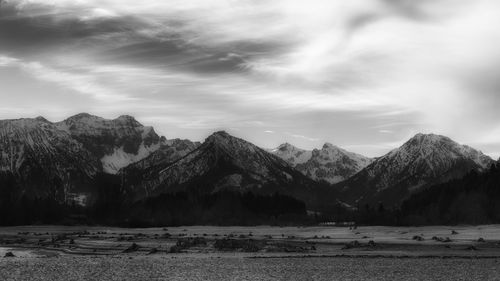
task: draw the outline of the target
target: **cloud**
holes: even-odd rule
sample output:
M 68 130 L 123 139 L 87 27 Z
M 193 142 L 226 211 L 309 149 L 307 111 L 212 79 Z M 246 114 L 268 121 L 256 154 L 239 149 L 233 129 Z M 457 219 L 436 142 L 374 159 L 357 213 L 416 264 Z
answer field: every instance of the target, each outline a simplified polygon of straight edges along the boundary
M 92 109 L 104 113 L 126 111 L 166 127 L 171 126 L 183 133 L 199 130 L 203 134 L 210 128 L 237 128 L 262 133 L 264 128 L 293 132 L 281 136 L 311 141 L 336 138 L 343 144 L 364 145 L 357 140 L 373 137 L 378 146 L 362 148 L 369 154 L 382 153 L 387 143 L 395 143 L 412 132 L 429 131 L 448 135 L 460 142 L 500 142 L 500 135 L 491 134 L 498 126 L 500 52 L 497 47 L 500 43 L 500 2 L 493 0 L 424 0 L 420 1 L 402 0 L 303 1 L 299 0 L 243 0 L 236 2 L 229 0 L 207 1 L 198 0 L 140 1 L 118 0 L 11 0 L 0 2 L 0 54 L 0 67 L 19 67 L 33 77 L 76 92 L 96 101 Z
M 74 90 L 79 93 L 91 96 L 101 101 L 112 102 L 123 100 L 130 100 L 131 98 L 114 92 L 113 90 L 100 85 L 95 77 L 86 73 L 71 72 L 45 66 L 39 62 L 26 62 L 19 59 L 6 56 L 0 56 L 0 66 L 5 67 L 17 67 L 27 72 L 34 77 L 38 79 L 54 83 L 67 88 Z
M 1 56 L 0 54 L 0 66 L 7 66 L 12 65 L 18 63 L 18 60 L 14 58 L 6 56 Z

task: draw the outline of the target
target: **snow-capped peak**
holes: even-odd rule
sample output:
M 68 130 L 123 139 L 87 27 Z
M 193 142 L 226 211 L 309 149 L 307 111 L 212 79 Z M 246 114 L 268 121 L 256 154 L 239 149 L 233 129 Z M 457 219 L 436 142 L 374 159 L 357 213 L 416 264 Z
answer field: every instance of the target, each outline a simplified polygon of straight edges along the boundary
M 414 161 L 421 159 L 428 163 L 431 158 L 442 163 L 439 159 L 449 158 L 452 159 L 468 159 L 473 161 L 483 169 L 487 169 L 492 162 L 492 159 L 481 152 L 466 145 L 462 145 L 445 136 L 434 134 L 425 134 L 419 133 L 406 142 L 399 148 L 395 149 L 385 156 L 384 157 L 408 158 L 410 156 Z

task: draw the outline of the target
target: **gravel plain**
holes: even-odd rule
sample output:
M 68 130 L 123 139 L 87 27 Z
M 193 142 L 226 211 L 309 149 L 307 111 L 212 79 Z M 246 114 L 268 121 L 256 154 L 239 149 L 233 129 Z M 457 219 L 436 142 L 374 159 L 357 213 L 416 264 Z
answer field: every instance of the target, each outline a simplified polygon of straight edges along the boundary
M 33 226 L 0 228 L 0 280 L 500 280 L 500 225 L 481 226 L 401 228 L 387 227 L 272 227 L 268 226 L 250 227 L 219 227 L 205 226 L 133 229 L 98 227 Z M 10 252 L 15 257 L 3 257 Z

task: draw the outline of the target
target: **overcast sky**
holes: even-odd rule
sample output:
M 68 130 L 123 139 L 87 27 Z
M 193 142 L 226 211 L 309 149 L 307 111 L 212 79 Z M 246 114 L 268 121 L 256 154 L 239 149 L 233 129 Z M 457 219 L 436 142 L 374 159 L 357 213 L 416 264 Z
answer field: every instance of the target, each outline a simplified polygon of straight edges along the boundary
M 43 116 L 52 121 L 58 121 L 76 113 L 85 112 L 109 118 L 129 113 L 146 125 L 151 125 L 168 138 L 178 137 L 201 141 L 212 131 L 222 129 L 264 147 L 274 147 L 285 141 L 309 149 L 329 142 L 368 156 L 379 156 L 396 147 L 418 132 L 444 134 L 459 142 L 473 146 L 496 158 L 500 155 L 500 1 L 496 0 L 272 0 L 170 0 L 166 1 L 146 0 L 0 0 L 0 119 Z

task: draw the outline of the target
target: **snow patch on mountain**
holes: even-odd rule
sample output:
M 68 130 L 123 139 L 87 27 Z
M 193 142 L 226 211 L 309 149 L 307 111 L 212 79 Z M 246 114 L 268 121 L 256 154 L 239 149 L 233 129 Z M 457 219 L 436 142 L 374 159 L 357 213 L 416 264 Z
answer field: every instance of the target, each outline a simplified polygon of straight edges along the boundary
M 81 113 L 55 124 L 60 130 L 64 130 L 81 143 L 101 161 L 103 171 L 112 174 L 116 174 L 118 170 L 147 157 L 153 152 L 160 148 L 162 139 L 157 135 L 152 127 L 144 126 L 138 122 L 132 117 L 127 115 L 123 115 L 111 120 L 85 113 Z
M 139 161 L 149 156 L 153 152 L 160 148 L 160 143 L 155 144 L 148 146 L 144 145 L 144 141 L 139 147 L 137 154 L 129 153 L 125 152 L 123 146 L 114 149 L 113 153 L 106 155 L 100 159 L 103 166 L 103 171 L 110 174 L 116 174 L 121 169 L 131 164 Z

